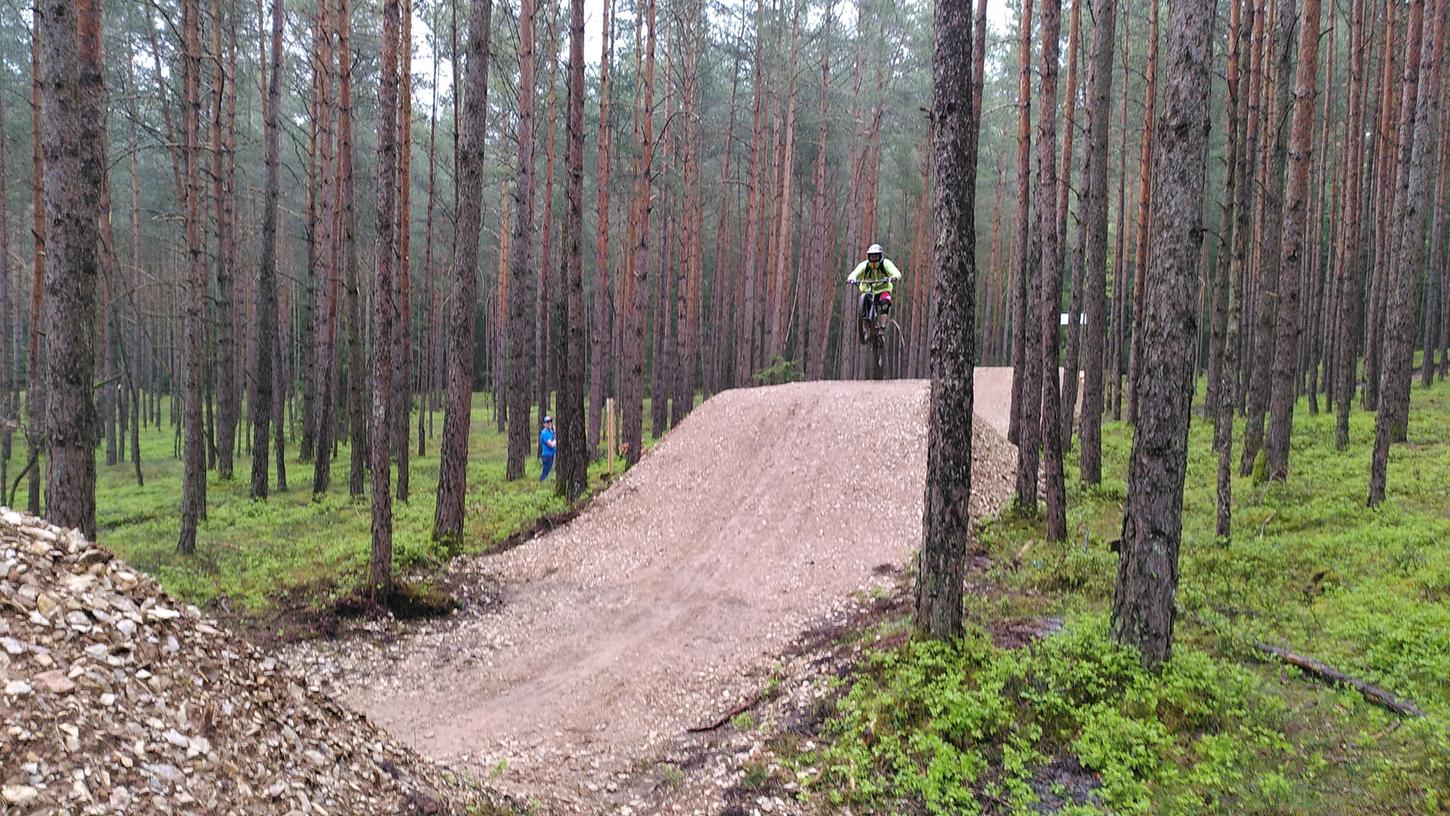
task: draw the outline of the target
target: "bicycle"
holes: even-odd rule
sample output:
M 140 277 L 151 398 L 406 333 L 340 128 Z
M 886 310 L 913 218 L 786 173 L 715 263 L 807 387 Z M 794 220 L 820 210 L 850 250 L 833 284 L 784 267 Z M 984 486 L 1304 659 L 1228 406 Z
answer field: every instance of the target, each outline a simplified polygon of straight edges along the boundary
M 885 310 L 880 309 L 881 304 L 879 295 L 888 293 L 873 293 L 864 313 L 858 320 L 858 327 L 860 343 L 871 347 L 871 353 L 868 359 L 868 378 L 874 380 L 885 379 L 887 335 L 890 327 L 895 322 L 889 316 L 890 300 L 888 295 Z M 860 282 L 847 281 L 846 285 L 858 287 Z

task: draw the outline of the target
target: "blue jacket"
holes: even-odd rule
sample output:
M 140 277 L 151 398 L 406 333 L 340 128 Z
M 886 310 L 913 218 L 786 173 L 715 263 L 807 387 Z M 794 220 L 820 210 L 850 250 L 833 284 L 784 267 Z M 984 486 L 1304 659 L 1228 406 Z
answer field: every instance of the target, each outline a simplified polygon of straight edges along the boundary
M 555 443 L 556 435 L 554 431 L 547 428 L 541 430 L 539 438 L 541 455 L 541 458 L 548 459 L 553 458 L 555 454 Z

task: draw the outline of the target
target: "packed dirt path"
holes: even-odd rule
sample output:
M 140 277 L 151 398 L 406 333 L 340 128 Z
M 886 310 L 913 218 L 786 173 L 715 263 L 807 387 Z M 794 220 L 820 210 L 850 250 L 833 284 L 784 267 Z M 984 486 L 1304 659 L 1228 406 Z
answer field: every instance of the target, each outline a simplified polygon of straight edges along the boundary
M 864 591 L 892 585 L 919 542 L 926 457 L 927 382 L 815 382 L 725 392 L 704 403 L 574 520 L 511 551 L 466 560 L 499 594 L 502 603 L 410 629 L 398 639 L 313 644 L 302 658 L 331 676 L 351 703 L 423 753 L 483 770 L 491 787 L 538 801 L 549 812 L 593 812 L 620 773 L 687 729 L 719 721 L 768 682 L 774 662 L 793 639 Z M 1011 449 L 1004 440 L 1011 371 L 986 368 L 978 372 L 976 450 L 974 514 L 998 509 L 1011 490 Z

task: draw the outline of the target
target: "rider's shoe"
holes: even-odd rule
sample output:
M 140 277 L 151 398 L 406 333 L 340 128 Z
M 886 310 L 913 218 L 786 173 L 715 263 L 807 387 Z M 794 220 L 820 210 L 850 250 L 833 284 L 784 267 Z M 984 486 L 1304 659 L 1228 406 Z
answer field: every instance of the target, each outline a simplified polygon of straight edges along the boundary
M 871 327 L 871 320 L 862 317 L 859 321 L 859 341 L 861 345 L 865 345 L 870 341 Z

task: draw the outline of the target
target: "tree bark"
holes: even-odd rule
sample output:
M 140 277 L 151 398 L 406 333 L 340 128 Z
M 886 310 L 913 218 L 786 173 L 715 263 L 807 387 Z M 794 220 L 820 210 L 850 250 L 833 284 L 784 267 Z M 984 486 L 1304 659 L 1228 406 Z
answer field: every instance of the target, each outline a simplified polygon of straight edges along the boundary
M 1104 409 L 1104 348 L 1107 330 L 1107 296 L 1106 292 L 1107 260 L 1109 129 L 1110 122 L 1116 15 L 1116 0 L 1096 0 L 1093 7 L 1094 25 L 1086 93 L 1088 102 L 1087 144 L 1083 171 L 1085 224 L 1084 271 L 1086 314 L 1083 396 L 1080 427 L 1081 447 L 1079 459 L 1081 481 L 1090 485 L 1101 482 L 1101 428 Z
M 589 461 L 585 425 L 585 325 L 582 242 L 584 226 L 583 201 L 584 149 L 584 0 L 570 0 L 570 29 L 568 75 L 566 185 L 567 210 L 565 218 L 564 259 L 561 277 L 564 285 L 562 327 L 565 333 L 564 374 L 558 407 L 560 432 L 558 490 L 570 503 L 579 499 L 587 487 Z
M 970 133 L 977 125 L 968 92 L 971 75 L 971 0 L 938 0 L 934 8 L 932 190 L 935 239 L 934 266 L 936 315 L 931 346 L 932 384 L 922 542 L 915 599 L 915 626 L 929 638 L 952 639 L 961 634 L 963 578 L 970 532 L 969 501 L 971 495 L 973 375 L 975 360 L 975 291 L 974 159 L 968 152 Z
M 1062 254 L 1060 247 L 1058 209 L 1056 112 L 1057 108 L 1057 79 L 1061 22 L 1061 0 L 1042 0 L 1041 73 L 1041 114 L 1039 118 L 1037 217 L 1041 236 L 1040 299 L 1038 303 L 1038 325 L 1040 332 L 1041 397 L 1040 428 L 1043 454 L 1044 494 L 1047 510 L 1045 535 L 1048 541 L 1061 541 L 1066 539 L 1066 506 L 1059 383 L 1059 318 L 1062 293 Z
M 212 0 L 212 60 L 216 62 L 211 130 L 211 170 L 213 182 L 216 280 L 216 321 L 214 331 L 215 357 L 213 377 L 216 391 L 215 422 L 217 476 L 225 481 L 233 478 L 233 460 L 241 397 L 237 375 L 236 325 L 237 297 L 235 258 L 233 253 L 235 206 L 226 180 L 230 174 L 231 140 L 227 130 L 234 130 L 235 106 L 231 103 L 231 117 L 227 117 L 225 111 L 235 92 L 235 59 L 224 62 L 223 24 L 220 0 Z
M 1271 48 L 1275 61 L 1272 73 L 1276 96 L 1266 121 L 1275 124 L 1267 130 L 1273 135 L 1265 163 L 1265 180 L 1261 190 L 1259 259 L 1251 343 L 1251 358 L 1243 455 L 1240 462 L 1240 475 L 1249 476 L 1263 444 L 1265 418 L 1269 404 L 1276 337 L 1276 318 L 1282 290 L 1290 283 L 1289 270 L 1282 268 L 1284 181 L 1289 137 L 1286 131 L 1286 116 L 1292 87 L 1289 76 L 1294 54 L 1294 33 L 1297 20 L 1294 0 L 1280 0 L 1274 19 L 1274 33 Z
M 1430 26 L 1422 26 L 1425 0 L 1412 0 L 1410 7 L 1409 37 L 1424 34 L 1418 60 L 1407 59 L 1404 68 L 1402 107 L 1413 107 L 1413 118 L 1402 115 L 1402 123 L 1413 123 L 1412 127 L 1401 127 L 1399 186 L 1395 221 L 1399 226 L 1387 294 L 1384 348 L 1384 377 L 1376 420 L 1375 444 L 1371 464 L 1368 505 L 1373 508 L 1385 499 L 1389 444 L 1405 441 L 1408 421 L 1411 357 L 1413 352 L 1412 333 L 1415 317 L 1415 280 L 1424 261 L 1427 202 L 1429 191 L 1428 156 L 1431 150 L 1430 129 L 1438 119 L 1440 67 L 1445 31 L 1443 0 L 1431 0 Z M 1417 93 L 1414 86 L 1424 84 Z
M 656 0 L 646 0 L 646 44 L 643 54 L 643 91 L 639 119 L 640 154 L 636 164 L 635 193 L 635 217 L 636 225 L 632 255 L 622 294 L 626 311 L 623 344 L 626 363 L 623 375 L 623 436 L 626 463 L 632 466 L 643 453 L 644 329 L 650 240 L 649 236 L 653 201 L 651 194 L 655 143 L 653 127 L 653 105 L 656 34 Z
M 356 498 L 363 496 L 369 456 L 368 418 L 366 405 L 365 354 L 363 337 L 364 313 L 362 302 L 361 266 L 358 259 L 354 161 L 351 30 L 348 0 L 338 0 L 339 37 L 338 124 L 338 170 L 340 177 L 336 186 L 339 199 L 334 207 L 338 215 L 337 239 L 342 242 L 336 262 L 344 265 L 341 274 L 346 286 L 347 398 L 347 423 L 350 443 L 349 496 Z M 332 308 L 337 309 L 335 293 Z
M 1013 253 L 1013 312 L 1011 320 L 1013 331 L 1011 363 L 1013 374 L 1008 440 L 1019 447 L 1019 463 L 1022 445 L 1020 436 L 1024 398 L 1023 393 L 1027 378 L 1024 373 L 1028 369 L 1027 360 L 1031 359 L 1029 343 L 1033 333 L 1027 331 L 1028 320 L 1029 266 L 1031 163 L 1030 141 L 1032 0 L 1024 0 L 1018 21 L 1020 63 L 1018 76 L 1017 169 L 1017 210 L 1015 220 L 1017 227 Z M 1023 478 L 1018 474 L 1018 496 L 1022 496 Z M 1035 506 L 1035 485 L 1032 490 L 1033 502 Z
M 28 459 L 38 464 L 29 469 L 27 481 L 27 513 L 38 516 L 41 512 L 41 492 L 42 470 L 38 461 L 43 445 L 45 413 L 42 330 L 41 321 L 37 319 L 44 307 L 46 252 L 46 216 L 44 190 L 44 166 L 42 124 L 42 31 L 40 15 L 32 14 L 32 73 L 31 96 L 33 253 L 29 310 L 26 403 L 27 425 L 26 430 Z
M 398 315 L 393 278 L 398 261 L 395 236 L 396 222 L 395 202 L 398 177 L 398 121 L 400 13 L 399 0 L 384 0 L 381 52 L 381 73 L 378 106 L 379 116 L 378 137 L 376 274 L 373 293 L 372 392 L 370 434 L 372 545 L 369 563 L 368 588 L 375 603 L 391 589 L 392 529 L 390 482 L 391 416 L 392 382 L 392 330 Z
M 1019 75 L 1017 236 L 1015 253 L 1017 274 L 1014 322 L 1016 337 L 1013 356 L 1013 388 L 1012 413 L 1016 430 L 1015 438 L 1009 437 L 1017 446 L 1016 485 L 1016 502 L 1019 509 L 1035 514 L 1037 502 L 1041 392 L 1040 367 L 1033 362 L 1040 359 L 1040 333 L 1031 330 L 1033 309 L 1040 296 L 1031 230 L 1031 145 L 1030 141 L 1032 0 L 1024 0 L 1019 22 L 1021 58 Z
M 319 146 L 320 207 L 318 237 L 321 290 L 317 317 L 313 375 L 316 381 L 314 403 L 313 495 L 324 493 L 330 488 L 331 465 L 336 420 L 333 413 L 339 377 L 336 345 L 342 253 L 338 234 L 341 228 L 340 206 L 345 203 L 339 191 L 343 151 L 334 152 L 334 109 L 337 97 L 333 90 L 339 80 L 333 49 L 334 27 L 350 28 L 349 19 L 332 20 L 335 13 L 324 0 L 319 12 L 317 58 L 319 62 L 318 140 Z
M 440 462 L 433 534 L 434 541 L 458 541 L 462 538 L 467 492 L 468 437 L 470 429 L 475 342 L 474 306 L 477 300 L 478 252 L 482 214 L 482 207 L 492 0 L 472 0 L 466 46 L 466 75 L 463 86 L 465 115 L 460 151 L 458 255 L 455 260 L 455 277 L 448 318 L 451 346 L 448 351 L 447 394 L 443 432 L 439 445 Z
M 1192 343 L 1196 333 L 1192 286 L 1203 231 L 1202 207 L 1207 145 L 1212 31 L 1215 5 L 1211 0 L 1180 0 L 1171 10 L 1164 117 L 1155 132 L 1157 163 L 1153 216 L 1156 235 L 1152 274 L 1146 276 L 1144 322 L 1137 327 L 1142 339 L 1143 363 L 1155 376 L 1140 378 L 1134 402 L 1140 408 L 1128 474 L 1128 488 L 1110 626 L 1113 639 L 1137 648 L 1145 666 L 1154 671 L 1171 657 L 1188 434 L 1193 388 Z
M 8 208 L 2 203 L 8 201 L 6 192 L 7 172 L 4 139 L 0 137 L 0 426 L 0 488 L 3 492 L 9 484 L 9 465 L 12 454 L 13 430 L 17 419 L 16 410 L 15 366 L 12 327 L 19 324 L 12 321 L 13 303 L 10 292 L 10 249 Z M 0 122 L 4 121 L 4 101 L 0 98 Z M 5 93 L 4 83 L 0 81 L 0 97 Z M 0 492 L 7 499 L 9 494 Z
M 1142 356 L 1142 340 L 1140 328 L 1143 320 L 1145 279 L 1153 230 L 1152 212 L 1149 205 L 1153 194 L 1154 130 L 1155 126 L 1159 29 L 1159 4 L 1154 0 L 1150 2 L 1148 56 L 1145 81 L 1145 99 L 1139 165 L 1138 229 L 1132 289 L 1132 303 L 1131 333 L 1128 339 L 1128 422 L 1136 426 L 1138 413 L 1137 398 Z
M 102 68 L 100 8 L 94 0 L 48 0 L 37 5 L 42 70 L 44 191 L 46 228 L 45 281 L 45 417 L 44 436 L 46 519 L 60 526 L 78 528 L 89 538 L 96 537 L 95 467 L 96 411 L 93 396 L 96 360 L 99 218 L 103 179 L 104 89 Z
M 1064 104 L 1062 160 L 1057 193 L 1057 229 L 1060 254 L 1066 259 L 1059 262 L 1059 268 L 1065 268 L 1072 274 L 1067 328 L 1066 357 L 1063 374 L 1060 419 L 1060 436 L 1064 450 L 1071 450 L 1074 414 L 1077 406 L 1084 276 L 1083 259 L 1082 199 L 1079 194 L 1079 211 L 1075 220 L 1078 225 L 1076 247 L 1067 255 L 1067 218 L 1075 133 L 1077 129 L 1076 110 L 1078 87 L 1078 58 L 1083 0 L 1073 0 L 1069 37 L 1068 74 Z
M 530 405 L 532 401 L 533 348 L 534 332 L 533 321 L 535 276 L 532 257 L 534 188 L 535 7 L 534 0 L 521 0 L 519 57 L 521 74 L 518 95 L 518 150 L 515 187 L 513 193 L 515 218 L 510 257 L 508 450 L 505 476 L 509 481 L 521 478 L 530 447 Z
M 1234 0 L 1230 26 L 1228 81 L 1230 112 L 1230 164 L 1229 205 L 1230 253 L 1226 274 L 1222 276 L 1224 321 L 1218 384 L 1212 409 L 1214 413 L 1214 443 L 1217 454 L 1216 489 L 1216 534 L 1225 540 L 1232 534 L 1232 462 L 1234 413 L 1238 403 L 1236 390 L 1242 298 L 1241 282 L 1249 254 L 1250 190 L 1253 174 L 1254 134 L 1257 124 L 1250 113 L 1249 94 L 1243 93 L 1241 65 L 1247 30 L 1258 28 L 1252 0 Z M 1243 18 L 1245 11 L 1250 19 L 1246 22 Z
M 274 408 L 274 359 L 278 349 L 277 244 L 277 226 L 280 192 L 280 129 L 279 122 L 283 65 L 284 0 L 272 0 L 270 70 L 265 70 L 268 89 L 265 108 L 264 142 L 265 184 L 257 300 L 257 335 L 250 400 L 253 423 L 251 498 L 264 499 L 268 496 L 269 447 Z M 279 414 L 275 419 L 281 426 L 282 418 Z
M 684 53 L 681 88 L 683 99 L 682 111 L 683 173 L 684 200 L 681 214 L 682 230 L 676 340 L 674 370 L 675 378 L 670 425 L 673 429 L 693 408 L 699 347 L 698 339 L 703 255 L 703 229 L 699 158 L 701 138 L 699 64 L 703 39 L 704 13 L 702 6 L 696 5 L 681 17 L 681 43 Z
M 183 82 L 184 88 L 182 127 L 186 200 L 185 235 L 187 250 L 187 284 L 184 297 L 184 452 L 182 511 L 178 551 L 188 555 L 194 552 L 198 521 L 205 515 L 205 440 L 203 422 L 204 299 L 207 285 L 205 244 L 201 236 L 201 161 L 199 141 L 201 52 L 199 0 L 182 0 Z
M 409 423 L 412 400 L 411 374 L 413 367 L 411 313 L 411 259 L 410 250 L 411 228 L 412 92 L 412 0 L 401 0 L 400 12 L 401 22 L 398 103 L 397 233 L 398 261 L 394 278 L 395 300 L 399 315 L 393 326 L 391 433 L 394 461 L 397 467 L 396 500 L 405 503 L 409 500 Z
M 591 458 L 597 456 L 601 437 L 602 419 L 606 394 L 611 391 L 613 363 L 610 358 L 610 281 L 609 270 L 611 263 L 609 234 L 610 222 L 611 147 L 612 126 L 611 83 L 614 31 L 613 0 L 606 0 L 603 7 L 602 38 L 600 59 L 598 148 L 596 179 L 597 188 L 595 250 L 595 276 L 592 329 L 590 337 L 590 406 L 587 447 Z M 729 160 L 727 144 L 726 165 Z
M 1266 453 L 1267 472 L 1270 479 L 1284 481 L 1288 477 L 1290 439 L 1296 398 L 1297 370 L 1302 328 L 1299 310 L 1301 269 L 1308 263 L 1306 252 L 1318 254 L 1312 246 L 1306 246 L 1305 235 L 1308 217 L 1308 177 L 1313 158 L 1315 95 L 1318 71 L 1320 0 L 1304 0 L 1300 10 L 1301 15 L 1291 137 L 1289 146 L 1290 170 L 1286 195 L 1280 267 L 1282 275 L 1289 277 L 1280 284 L 1270 398 L 1270 422 Z

